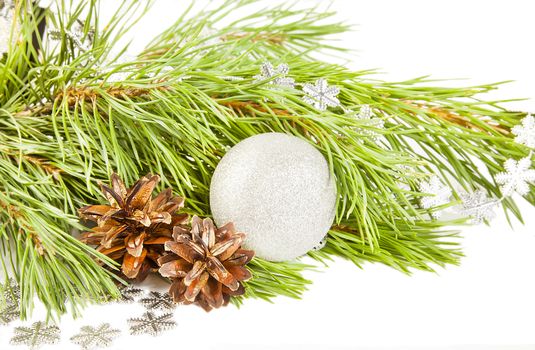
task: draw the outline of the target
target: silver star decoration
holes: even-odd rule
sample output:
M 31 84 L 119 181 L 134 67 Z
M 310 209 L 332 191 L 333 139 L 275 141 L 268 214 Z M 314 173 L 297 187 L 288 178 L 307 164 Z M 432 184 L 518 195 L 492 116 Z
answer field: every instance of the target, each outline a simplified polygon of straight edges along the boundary
M 173 319 L 173 314 L 169 313 L 158 316 L 151 312 L 146 312 L 139 318 L 132 318 L 127 320 L 130 326 L 130 333 L 133 335 L 142 334 L 146 333 L 155 336 L 166 330 L 176 327 L 176 323 Z
M 118 301 L 127 303 L 131 303 L 135 301 L 135 298 L 140 296 L 144 294 L 144 290 L 142 289 L 136 288 L 132 285 L 126 285 L 128 286 L 124 286 L 120 287 L 120 291 L 121 295 L 119 300 Z
M 433 176 L 427 181 L 421 182 L 419 185 L 419 192 L 428 195 L 420 199 L 421 208 L 428 209 L 435 207 L 441 206 L 450 202 L 450 198 L 452 193 L 451 189 L 442 183 L 438 176 Z M 440 212 L 435 211 L 432 215 L 436 218 L 440 217 Z
M 497 183 L 501 185 L 501 191 L 504 196 L 508 196 L 514 193 L 515 191 L 522 196 L 523 196 L 529 193 L 529 183 L 535 182 L 535 170 L 531 169 L 531 161 L 528 156 L 517 161 L 509 159 L 505 162 L 504 167 L 506 171 L 497 174 L 495 178 Z
M 494 211 L 495 208 L 500 201 L 494 200 L 490 200 L 484 190 L 480 189 L 472 193 L 467 193 L 461 194 L 461 198 L 462 202 L 460 211 L 463 216 L 472 217 L 472 224 L 479 224 L 486 221 L 491 221 L 496 215 Z
M 295 80 L 286 76 L 289 72 L 289 66 L 284 63 L 280 64 L 276 69 L 273 66 L 270 62 L 266 62 L 261 65 L 260 70 L 260 74 L 254 76 L 255 80 L 258 81 L 270 80 L 268 84 L 292 88 L 295 86 Z
M 35 349 L 45 344 L 54 344 L 58 342 L 60 338 L 60 329 L 56 326 L 48 326 L 43 322 L 38 322 L 33 323 L 31 327 L 16 327 L 14 330 L 14 335 L 11 339 L 10 343 L 13 345 L 27 345 L 31 349 Z
M 149 310 L 156 310 L 169 311 L 175 309 L 176 305 L 173 301 L 168 293 L 160 293 L 155 291 L 151 291 L 148 297 L 143 298 L 138 301 Z
M 318 109 L 318 110 L 323 111 L 327 109 L 327 107 L 336 107 L 340 105 L 340 102 L 336 96 L 338 95 L 340 91 L 338 87 L 334 86 L 329 86 L 325 79 L 321 78 L 316 81 L 314 85 L 309 83 L 303 84 L 303 91 L 305 95 L 302 100 Z
M 530 148 L 535 148 L 535 117 L 529 114 L 521 120 L 521 125 L 517 125 L 512 128 L 511 131 L 515 136 L 515 142 L 526 146 Z
M 121 333 L 120 330 L 111 328 L 110 324 L 104 323 L 96 327 L 84 326 L 80 329 L 80 333 L 70 338 L 71 342 L 80 345 L 83 350 L 90 349 L 106 347 L 110 346 L 115 338 Z
M 6 325 L 20 317 L 20 313 L 19 306 L 20 305 L 7 303 L 1 310 L 0 308 L 0 325 Z
M 318 251 L 324 248 L 327 242 L 327 236 L 325 236 L 319 243 L 312 248 L 312 251 Z

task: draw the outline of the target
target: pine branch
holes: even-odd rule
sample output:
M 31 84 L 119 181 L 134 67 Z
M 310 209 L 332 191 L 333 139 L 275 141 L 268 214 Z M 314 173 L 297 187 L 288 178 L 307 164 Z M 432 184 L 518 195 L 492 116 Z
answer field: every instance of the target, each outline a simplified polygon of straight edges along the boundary
M 116 54 L 111 50 L 136 20 L 137 2 L 125 2 L 108 23 L 100 24 L 97 2 L 61 6 L 58 16 L 47 12 L 48 23 L 64 34 L 82 21 L 81 44 L 91 39 L 86 49 L 72 40 L 72 36 L 60 36 L 56 46 L 40 40 L 41 53 L 22 36 L 21 43 L 0 60 L 0 219 L 8 224 L 0 227 L 0 244 L 6 257 L 1 260 L 5 270 L 13 270 L 22 285 L 24 310 L 29 310 L 35 292 L 50 310 L 65 312 L 65 297 L 79 307 L 86 299 L 99 300 L 116 292 L 112 278 L 94 262 L 95 258 L 112 263 L 69 235 L 79 225 L 74 215 L 79 207 L 93 202 L 98 193 L 97 181 L 106 181 L 114 170 L 129 184 L 148 172 L 162 175 L 161 187 L 172 187 L 179 195 L 187 197 L 187 211 L 209 217 L 208 197 L 211 175 L 227 149 L 250 135 L 275 131 L 295 135 L 314 145 L 326 158 L 336 179 L 339 196 L 335 226 L 330 231 L 326 249 L 309 255 L 324 262 L 332 256 L 342 256 L 361 266 L 366 261 L 383 263 L 407 273 L 414 269 L 433 270 L 437 264 L 458 263 L 457 233 L 443 228 L 460 222 L 429 221 L 432 211 L 419 208 L 424 195 L 418 191 L 418 183 L 436 172 L 444 182 L 468 189 L 482 188 L 499 198 L 501 194 L 493 176 L 503 170 L 503 160 L 527 155 L 528 149 L 514 143 L 509 131 L 526 114 L 503 110 L 496 101 L 484 102 L 479 95 L 497 87 L 493 84 L 466 88 L 431 87 L 424 78 L 395 83 L 372 80 L 369 71 L 355 71 L 316 60 L 314 54 L 336 49 L 326 37 L 349 29 L 346 25 L 323 22 L 333 14 L 318 10 L 299 11 L 283 5 L 252 13 L 230 24 L 221 23 L 227 15 L 254 2 L 244 0 L 219 2 L 213 8 L 193 15 L 190 8 L 170 28 L 154 39 L 138 57 L 115 65 Z M 250 265 L 255 279 L 247 283 L 247 296 L 269 299 L 277 295 L 300 297 L 309 282 L 301 274 L 312 267 L 301 263 L 271 263 L 256 258 Z M 302 90 L 279 87 L 255 79 L 262 62 L 288 63 L 291 77 L 301 84 L 323 78 L 342 89 L 339 98 L 343 107 L 320 112 L 302 100 Z M 355 117 L 363 105 L 369 105 L 386 124 L 383 130 Z M 23 34 L 32 33 L 39 18 L 23 17 Z M 520 217 L 513 200 L 507 199 L 503 207 Z M 51 276 L 44 284 L 37 279 L 41 275 Z M 527 199 L 535 205 L 533 190 Z

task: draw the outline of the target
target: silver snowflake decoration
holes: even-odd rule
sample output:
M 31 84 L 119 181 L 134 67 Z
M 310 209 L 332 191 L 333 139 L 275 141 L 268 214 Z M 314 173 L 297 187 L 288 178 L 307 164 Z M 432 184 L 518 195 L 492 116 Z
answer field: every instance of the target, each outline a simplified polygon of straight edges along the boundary
M 20 289 L 15 279 L 11 278 L 8 281 L 7 285 L 3 286 L 3 288 L 1 288 L 5 291 L 3 292 L 5 300 L 9 303 L 14 304 L 18 304 L 20 300 Z
M 325 236 L 319 243 L 312 248 L 312 251 L 318 251 L 322 249 L 326 246 L 327 240 L 327 236 Z
M 43 322 L 34 322 L 31 327 L 16 327 L 14 330 L 14 335 L 11 339 L 10 343 L 14 345 L 27 345 L 31 349 L 35 349 L 45 344 L 54 344 L 58 342 L 60 338 L 60 329 L 56 326 L 48 326 Z
M 504 167 L 506 171 L 501 173 L 497 174 L 495 178 L 501 189 L 503 195 L 508 196 L 514 193 L 515 191 L 519 194 L 523 196 L 529 193 L 529 183 L 535 182 L 535 170 L 531 169 L 531 161 L 528 156 L 517 161 L 509 159 L 505 162 Z
M 450 202 L 450 199 L 452 192 L 450 188 L 442 183 L 438 176 L 433 176 L 427 181 L 421 182 L 419 185 L 419 191 L 427 196 L 421 198 L 420 201 L 421 207 L 425 209 L 429 209 L 435 207 L 441 206 Z M 435 217 L 439 217 L 441 212 L 434 212 L 433 215 Z
M 530 148 L 535 148 L 535 117 L 529 114 L 521 120 L 521 125 L 517 125 L 512 128 L 511 131 L 515 136 L 515 142 L 526 146 Z
M 130 333 L 133 335 L 142 334 L 146 333 L 155 336 L 166 330 L 176 327 L 176 323 L 173 319 L 173 314 L 169 313 L 158 316 L 151 312 L 146 312 L 139 318 L 132 318 L 128 320 L 130 327 Z
M 281 64 L 275 69 L 271 63 L 266 62 L 261 65 L 260 70 L 260 74 L 255 76 L 254 77 L 256 81 L 260 81 L 269 80 L 269 84 L 285 87 L 293 88 L 295 85 L 295 79 L 287 77 L 289 70 L 289 66 L 284 63 Z
M 494 200 L 490 200 L 484 190 L 480 189 L 472 193 L 467 193 L 461 194 L 461 198 L 462 202 L 460 211 L 463 216 L 471 217 L 474 224 L 479 224 L 485 221 L 491 221 L 496 215 L 494 211 L 495 208 L 500 201 Z
M 302 100 L 318 109 L 318 110 L 323 111 L 327 109 L 327 107 L 335 107 L 340 106 L 340 102 L 337 97 L 340 91 L 338 87 L 334 86 L 329 86 L 326 80 L 322 78 L 317 80 L 314 84 L 307 83 L 303 85 L 303 91 L 305 95 Z
M 380 118 L 376 117 L 372 109 L 369 105 L 362 105 L 359 112 L 356 116 L 356 119 L 362 122 L 371 127 L 379 129 L 383 129 L 385 125 L 384 121 Z M 367 129 L 361 128 L 357 129 L 364 134 L 372 137 L 373 138 L 377 138 L 378 136 L 377 132 Z
M 148 296 L 139 300 L 139 302 L 149 310 L 156 310 L 169 311 L 175 309 L 176 305 L 173 301 L 168 293 L 160 293 L 155 291 L 151 291 Z
M 120 287 L 120 291 L 121 295 L 119 300 L 118 301 L 127 303 L 131 303 L 135 301 L 135 298 L 140 296 L 144 294 L 144 290 L 134 287 L 134 285 L 128 285 L 126 286 Z
M 80 345 L 82 349 L 90 349 L 106 347 L 110 346 L 113 341 L 121 332 L 117 329 L 111 328 L 110 324 L 104 323 L 97 327 L 85 326 L 80 329 L 80 333 L 70 338 L 71 342 Z
M 20 305 L 7 303 L 1 310 L 0 308 L 0 325 L 6 325 L 20 317 L 20 313 L 19 306 Z

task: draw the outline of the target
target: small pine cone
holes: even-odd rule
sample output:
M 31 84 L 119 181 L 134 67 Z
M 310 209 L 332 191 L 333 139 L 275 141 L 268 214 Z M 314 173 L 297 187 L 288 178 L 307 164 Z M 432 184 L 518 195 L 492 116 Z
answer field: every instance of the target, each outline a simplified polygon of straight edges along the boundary
M 159 271 L 161 275 L 172 279 L 172 284 L 169 291 L 175 302 L 187 304 L 195 303 L 208 311 L 228 304 L 230 297 L 244 294 L 245 290 L 241 282 L 251 278 L 251 273 L 245 266 L 254 256 L 254 251 L 241 249 L 241 245 L 245 238 L 245 234 L 236 232 L 233 224 L 230 223 L 216 229 L 211 219 L 203 219 L 193 216 L 190 230 L 180 226 L 174 227 L 173 240 L 165 242 L 165 250 L 172 252 L 162 257 L 157 261 L 161 264 Z
M 157 175 L 146 175 L 135 183 L 131 188 L 127 189 L 122 181 L 115 173 L 111 175 L 112 188 L 101 184 L 101 189 L 110 204 L 85 206 L 79 210 L 80 217 L 98 224 L 91 230 L 82 234 L 81 240 L 87 244 L 96 246 L 97 250 L 122 264 L 122 272 L 126 278 L 131 279 L 143 280 L 149 272 L 158 267 L 157 261 L 164 253 L 164 245 L 166 241 L 172 240 L 173 227 L 184 223 L 189 219 L 187 214 L 177 213 L 184 205 L 184 199 L 173 195 L 171 189 L 167 189 L 152 198 L 153 190 L 161 178 Z

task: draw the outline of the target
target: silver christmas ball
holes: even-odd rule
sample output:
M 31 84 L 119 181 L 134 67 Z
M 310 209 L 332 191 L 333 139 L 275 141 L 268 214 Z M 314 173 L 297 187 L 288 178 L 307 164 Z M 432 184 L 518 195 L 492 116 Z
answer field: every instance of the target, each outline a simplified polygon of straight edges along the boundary
M 238 230 L 247 233 L 245 248 L 255 250 L 256 256 L 272 261 L 281 261 L 290 260 L 305 254 L 320 242 L 331 226 L 335 215 L 336 189 L 326 160 L 318 150 L 302 139 L 281 133 L 266 133 L 250 137 L 242 141 L 229 150 L 219 163 L 213 175 L 210 190 L 210 206 L 215 221 L 219 226 L 232 221 Z

